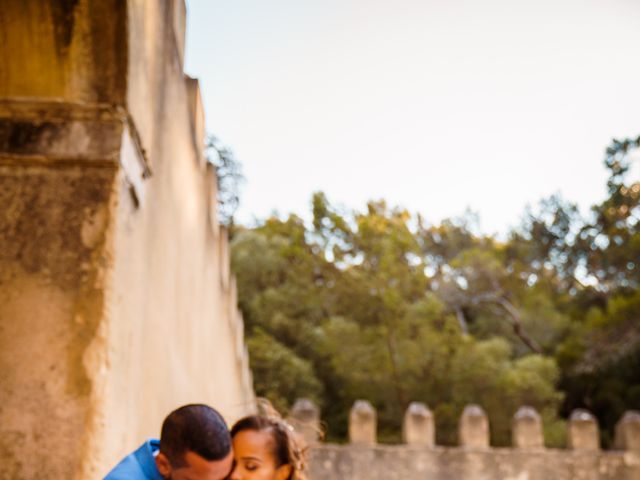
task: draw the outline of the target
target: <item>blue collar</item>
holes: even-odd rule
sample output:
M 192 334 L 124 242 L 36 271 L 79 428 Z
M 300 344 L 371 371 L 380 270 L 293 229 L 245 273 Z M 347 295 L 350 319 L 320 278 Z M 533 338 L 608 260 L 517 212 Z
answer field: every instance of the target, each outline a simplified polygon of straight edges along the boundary
M 159 449 L 160 444 L 159 440 L 153 439 L 149 439 L 140 447 L 134 452 L 135 457 L 144 473 L 146 478 L 150 480 L 163 480 L 157 468 L 154 455 Z

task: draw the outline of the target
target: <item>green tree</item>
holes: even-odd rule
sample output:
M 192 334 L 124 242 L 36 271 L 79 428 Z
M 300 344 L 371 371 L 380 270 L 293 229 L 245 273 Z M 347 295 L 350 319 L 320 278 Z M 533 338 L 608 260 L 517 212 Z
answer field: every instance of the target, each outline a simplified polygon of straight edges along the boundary
M 244 179 L 241 165 L 234 153 L 230 148 L 222 144 L 216 136 L 209 134 L 205 144 L 205 154 L 207 161 L 213 165 L 216 173 L 218 210 L 220 223 L 228 227 L 233 226 L 235 213 L 240 203 L 240 187 Z
M 571 312 L 575 322 L 571 332 L 557 347 L 556 356 L 563 372 L 560 387 L 567 393 L 562 412 L 566 416 L 573 408 L 588 408 L 597 415 L 601 428 L 603 446 L 611 445 L 615 424 L 626 409 L 635 408 L 640 404 L 640 333 L 638 313 L 640 309 L 640 276 L 637 264 L 640 257 L 640 181 L 629 177 L 633 160 L 630 153 L 640 146 L 640 136 L 634 139 L 614 140 L 606 150 L 605 165 L 610 173 L 607 185 L 609 196 L 601 203 L 592 207 L 591 217 L 580 230 L 573 249 L 584 268 L 583 276 L 590 282 L 574 295 Z
M 309 361 L 298 356 L 290 349 L 283 345 L 260 328 L 254 330 L 252 334 L 247 341 L 250 357 L 251 366 L 254 376 L 254 387 L 257 395 L 269 399 L 275 408 L 282 412 L 286 412 L 289 408 L 291 399 L 304 397 L 314 399 L 318 405 L 322 405 L 322 385 L 316 377 L 312 366 Z
M 587 272 L 597 280 L 598 289 L 605 292 L 626 291 L 637 290 L 640 285 L 640 269 L 637 264 L 640 254 L 640 179 L 629 179 L 628 174 L 631 168 L 632 161 L 630 153 L 640 146 L 640 136 L 635 139 L 614 140 L 606 150 L 605 165 L 609 171 L 609 178 L 607 182 L 609 197 L 602 203 L 592 208 L 593 220 L 583 227 L 579 235 L 579 251 L 585 261 Z
M 439 441 L 448 444 L 455 442 L 457 418 L 467 402 L 485 403 L 491 415 L 496 415 L 494 441 L 505 444 L 513 411 L 505 415 L 501 392 L 508 391 L 514 402 L 525 401 L 543 410 L 547 424 L 557 420 L 554 414 L 561 396 L 554 388 L 557 370 L 553 358 L 541 356 L 538 362 L 511 346 L 521 338 L 500 338 L 505 332 L 486 328 L 482 338 L 475 338 L 475 320 L 494 319 L 513 328 L 512 314 L 500 307 L 496 313 L 488 305 L 517 301 L 524 326 L 531 312 L 542 311 L 537 302 L 527 302 L 525 282 L 513 280 L 504 265 L 504 248 L 492 239 L 471 234 L 469 226 L 447 221 L 439 227 L 425 227 L 423 219 L 402 209 L 390 208 L 382 201 L 369 203 L 363 212 L 342 212 L 332 206 L 321 192 L 312 198 L 313 221 L 308 226 L 296 215 L 283 219 L 271 217 L 253 229 L 239 229 L 233 241 L 233 266 L 238 278 L 240 301 L 251 340 L 257 334 L 263 346 L 266 334 L 292 355 L 307 362 L 310 377 L 319 380 L 329 438 L 340 441 L 346 434 L 346 415 L 355 398 L 368 398 L 377 407 L 381 440 L 398 441 L 402 416 L 410 400 L 427 401 L 436 412 Z M 456 287 L 462 305 L 469 310 L 470 329 L 462 329 L 445 287 L 447 282 Z M 294 400 L 292 390 L 268 382 L 259 389 L 284 407 Z M 277 375 L 296 374 L 293 366 L 288 366 Z M 520 289 L 513 299 L 507 290 L 517 284 Z M 499 300 L 478 297 L 500 294 Z M 441 243 L 444 236 L 457 241 Z

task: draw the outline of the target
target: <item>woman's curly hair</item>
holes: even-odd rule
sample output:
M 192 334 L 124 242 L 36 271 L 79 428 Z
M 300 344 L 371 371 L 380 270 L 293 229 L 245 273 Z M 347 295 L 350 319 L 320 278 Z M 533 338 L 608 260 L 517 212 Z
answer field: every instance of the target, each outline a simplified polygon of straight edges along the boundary
M 253 431 L 270 433 L 273 442 L 273 454 L 276 461 L 276 466 L 291 465 L 291 473 L 286 480 L 308 480 L 305 475 L 307 447 L 300 435 L 295 432 L 294 428 L 272 410 L 258 415 L 250 415 L 239 420 L 231 429 L 231 436 L 233 437 L 240 432 L 249 430 Z

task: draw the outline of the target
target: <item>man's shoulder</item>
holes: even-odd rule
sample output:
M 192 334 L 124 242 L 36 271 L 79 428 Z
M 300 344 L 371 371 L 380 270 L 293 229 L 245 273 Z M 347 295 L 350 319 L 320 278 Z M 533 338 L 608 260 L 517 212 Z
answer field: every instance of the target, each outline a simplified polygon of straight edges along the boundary
M 161 478 L 155 464 L 154 452 L 158 449 L 159 443 L 157 440 L 148 440 L 135 451 L 129 454 L 112 469 L 103 480 L 160 480 Z
M 146 480 L 147 478 L 144 471 L 133 453 L 131 453 L 123 459 L 107 475 L 103 480 L 131 480 L 135 479 Z

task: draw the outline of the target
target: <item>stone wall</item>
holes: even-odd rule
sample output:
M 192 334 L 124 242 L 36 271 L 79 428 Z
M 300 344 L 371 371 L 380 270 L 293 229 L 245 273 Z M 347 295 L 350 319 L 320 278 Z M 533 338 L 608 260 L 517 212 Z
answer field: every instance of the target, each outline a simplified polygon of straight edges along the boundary
M 185 12 L 184 0 L 76 0 L 72 1 L 6 0 L 0 8 L 0 217 L 0 372 L 0 479 L 98 479 L 122 456 L 150 436 L 157 436 L 162 419 L 172 408 L 188 402 L 206 402 L 220 409 L 230 422 L 254 409 L 252 384 L 243 337 L 243 322 L 236 306 L 235 282 L 230 273 L 226 232 L 219 227 L 216 214 L 216 175 L 203 156 L 204 119 L 198 83 L 183 74 Z
M 490 422 L 482 408 L 476 404 L 466 407 L 459 420 L 459 447 L 441 447 L 434 444 L 435 432 L 433 415 L 424 404 L 413 403 L 408 407 L 403 423 L 404 445 L 376 445 L 376 413 L 369 402 L 358 400 L 349 414 L 349 445 L 329 445 L 318 443 L 317 433 L 320 429 L 319 412 L 306 401 L 295 403 L 292 413 L 292 424 L 303 433 L 311 445 L 309 480 L 392 480 L 396 479 L 459 480 L 640 480 L 640 413 L 634 411 L 626 413 L 619 422 L 616 431 L 617 451 L 600 451 L 598 426 L 594 416 L 583 410 L 575 410 L 568 422 L 568 449 L 547 449 L 544 445 L 541 419 L 535 410 L 524 406 L 514 414 L 512 428 L 512 448 L 494 448 L 489 445 Z

